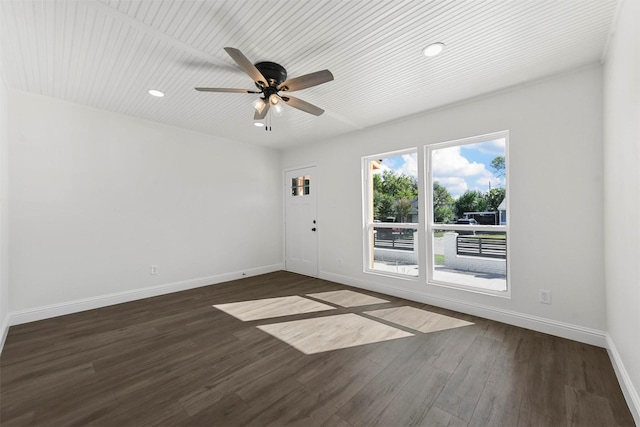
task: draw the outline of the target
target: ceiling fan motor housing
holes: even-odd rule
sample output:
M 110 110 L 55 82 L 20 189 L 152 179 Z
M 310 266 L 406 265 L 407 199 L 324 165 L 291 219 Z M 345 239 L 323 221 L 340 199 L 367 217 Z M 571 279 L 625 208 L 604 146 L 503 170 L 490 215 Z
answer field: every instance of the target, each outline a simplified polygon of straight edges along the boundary
M 282 66 L 276 63 L 272 62 L 259 62 L 254 65 L 262 74 L 268 81 L 266 82 L 269 86 L 276 87 L 283 83 L 287 78 L 287 74 L 286 69 Z

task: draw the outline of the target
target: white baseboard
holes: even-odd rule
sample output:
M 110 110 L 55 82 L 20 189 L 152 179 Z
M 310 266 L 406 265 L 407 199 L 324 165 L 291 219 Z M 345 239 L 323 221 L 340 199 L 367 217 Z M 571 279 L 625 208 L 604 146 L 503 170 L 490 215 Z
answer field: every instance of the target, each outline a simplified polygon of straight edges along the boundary
M 637 426 L 640 426 L 640 396 L 633 383 L 627 371 L 614 342 L 608 333 L 606 337 L 607 345 L 607 349 L 619 383 L 625 398 Z
M 227 273 L 149 287 L 104 295 L 61 303 L 11 312 L 8 316 L 7 328 L 11 326 L 50 318 L 127 302 L 181 291 L 195 288 L 268 273 L 284 269 L 284 264 L 274 264 L 236 272 Z
M 433 295 L 357 279 L 350 277 L 328 272 L 320 272 L 319 277 L 323 279 L 350 286 L 361 288 L 440 307 L 505 323 L 516 326 L 605 348 L 607 347 L 606 332 L 563 322 L 548 319 L 480 304 L 460 301 L 455 299 Z

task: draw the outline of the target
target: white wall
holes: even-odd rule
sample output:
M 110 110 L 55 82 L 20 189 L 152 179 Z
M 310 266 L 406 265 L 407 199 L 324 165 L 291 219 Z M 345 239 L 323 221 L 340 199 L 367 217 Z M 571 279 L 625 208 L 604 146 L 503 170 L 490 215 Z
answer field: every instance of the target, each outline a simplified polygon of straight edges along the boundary
M 283 168 L 316 163 L 320 177 L 319 208 L 320 269 L 322 277 L 346 283 L 387 292 L 602 345 L 606 330 L 603 248 L 602 69 L 596 65 L 565 75 L 440 110 L 416 116 L 314 145 L 284 151 Z M 501 131 L 510 130 L 511 286 L 511 300 L 435 286 L 427 285 L 423 270 L 417 282 L 363 273 L 361 157 L 379 153 Z M 553 305 L 538 303 L 539 288 L 551 289 Z
M 8 150 L 8 134 L 7 127 L 8 123 L 7 96 L 7 88 L 5 84 L 4 79 L 0 77 L 0 353 L 2 349 L 8 326 L 8 315 L 9 311 L 8 300 L 9 287 L 8 276 L 8 170 L 7 158 Z
M 176 284 L 188 287 L 281 268 L 282 264 L 281 188 L 282 182 L 279 152 L 93 109 L 27 93 L 9 91 L 10 205 L 10 309 L 16 322 L 33 320 L 20 314 L 41 310 L 43 315 L 52 314 L 51 307 L 117 294 L 130 294 L 145 288 Z M 158 265 L 159 275 L 150 275 L 150 265 Z M 81 304 L 75 308 L 89 308 Z
M 621 1 L 617 25 L 606 60 L 605 75 L 604 143 L 605 199 L 605 266 L 607 290 L 607 320 L 612 352 L 618 363 L 619 374 L 635 417 L 636 423 L 640 424 L 640 330 L 640 226 L 634 223 L 638 221 L 640 212 L 640 9 L 638 1 Z

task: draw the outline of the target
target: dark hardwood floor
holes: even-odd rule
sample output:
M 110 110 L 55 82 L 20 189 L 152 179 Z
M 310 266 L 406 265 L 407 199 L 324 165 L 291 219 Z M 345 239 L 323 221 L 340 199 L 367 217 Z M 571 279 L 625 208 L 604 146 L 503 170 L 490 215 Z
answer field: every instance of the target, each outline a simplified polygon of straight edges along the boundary
M 275 273 L 11 327 L 0 361 L 1 426 L 24 425 L 56 426 L 77 425 L 116 426 L 164 425 L 169 426 L 288 426 L 412 426 L 634 426 L 633 420 L 604 349 L 442 309 L 285 272 Z M 257 320 L 241 320 L 212 305 L 296 295 L 311 301 L 304 307 L 325 304 L 332 309 Z M 306 294 L 349 290 L 389 301 L 360 306 L 343 306 Z M 309 320 L 356 319 L 366 326 L 323 328 L 310 338 L 295 325 L 311 325 Z M 296 347 L 258 328 L 276 324 Z M 389 340 L 348 347 L 349 340 L 373 339 L 369 329 Z M 344 347 L 321 352 L 322 345 Z M 411 336 L 389 339 L 390 334 Z M 405 306 L 413 309 L 383 310 Z M 265 302 L 267 314 L 272 307 Z

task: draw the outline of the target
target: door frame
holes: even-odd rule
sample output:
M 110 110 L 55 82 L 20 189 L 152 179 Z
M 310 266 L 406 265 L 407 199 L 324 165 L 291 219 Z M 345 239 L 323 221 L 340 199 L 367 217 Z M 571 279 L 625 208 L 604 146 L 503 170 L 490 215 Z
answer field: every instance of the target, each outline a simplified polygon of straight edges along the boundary
M 298 166 L 290 167 L 283 169 L 282 178 L 283 185 L 282 188 L 282 240 L 282 263 L 285 271 L 288 271 L 286 267 L 286 248 L 287 237 L 286 220 L 287 202 L 286 197 L 290 189 L 287 180 L 287 174 L 294 171 L 313 167 L 316 168 L 316 173 L 319 174 L 319 167 L 315 164 L 305 164 Z M 320 245 L 321 235 L 320 231 L 321 220 L 319 217 L 319 212 L 318 205 L 320 190 L 319 180 L 316 177 L 315 181 L 316 201 L 316 220 L 318 224 L 318 229 L 316 241 L 316 257 L 317 269 L 315 277 L 320 277 Z

